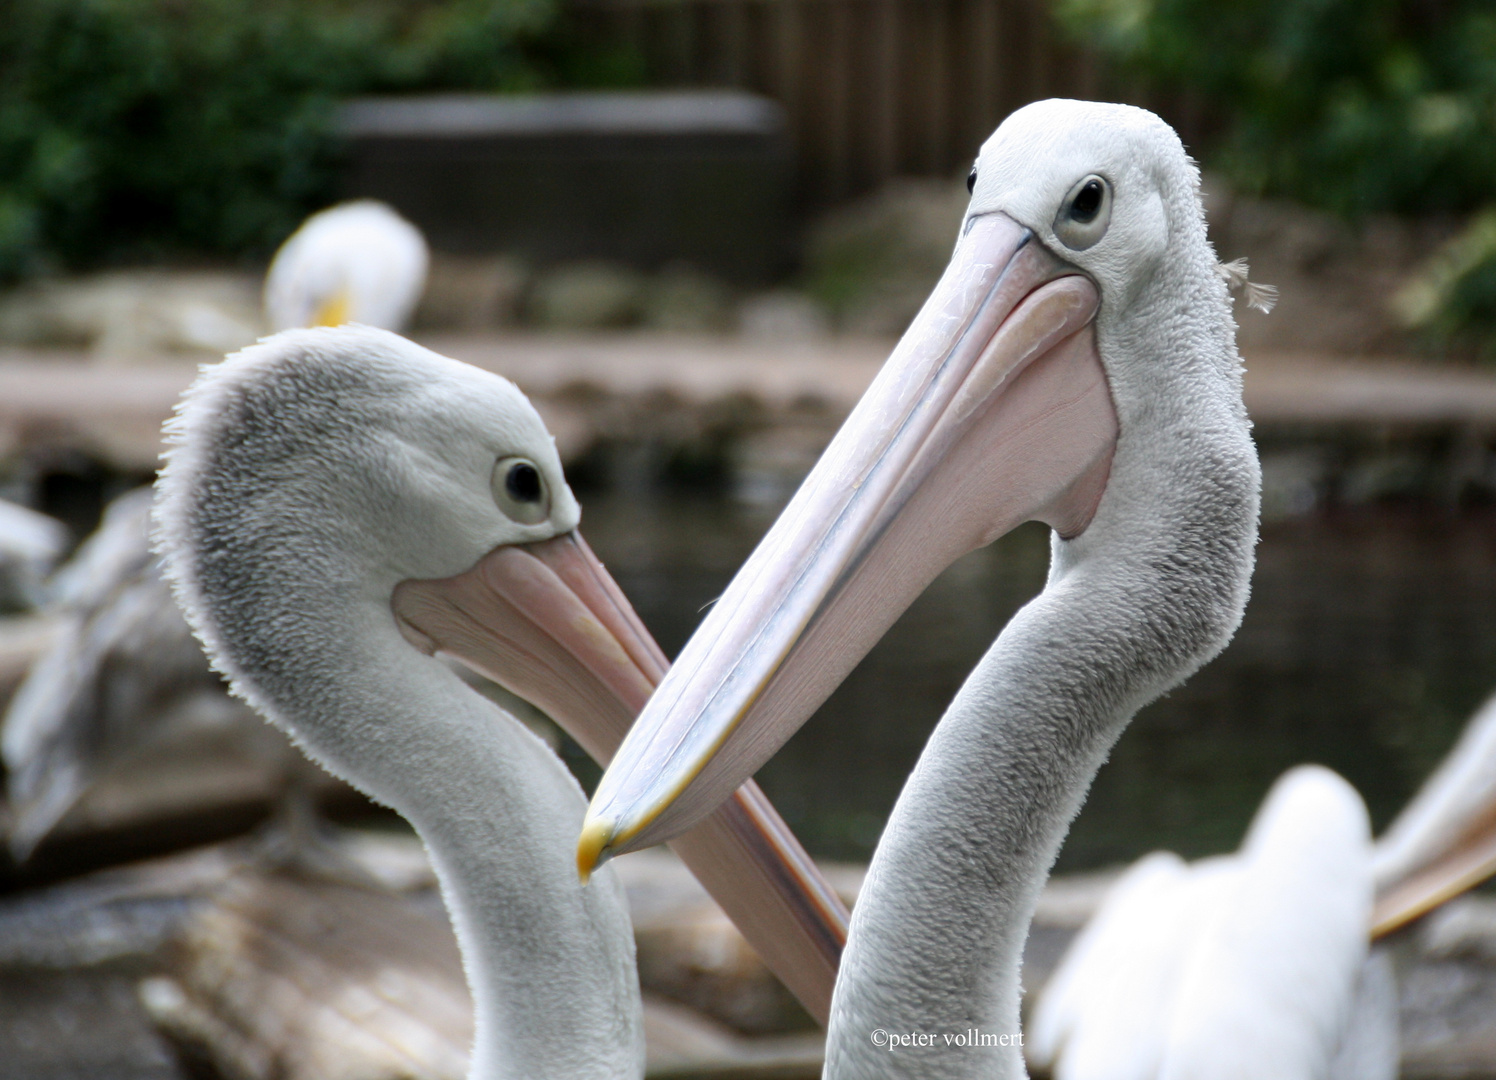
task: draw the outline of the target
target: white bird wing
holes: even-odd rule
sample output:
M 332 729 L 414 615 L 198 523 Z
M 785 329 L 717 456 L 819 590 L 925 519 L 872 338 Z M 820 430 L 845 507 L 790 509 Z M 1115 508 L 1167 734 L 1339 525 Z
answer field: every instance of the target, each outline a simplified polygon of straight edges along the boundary
M 1099 907 L 1073 941 L 1043 989 L 1025 1032 L 1025 1055 L 1032 1066 L 1052 1069 L 1079 1026 L 1085 1023 L 1090 1006 L 1097 998 L 1109 999 L 1115 976 L 1137 958 L 1140 949 L 1150 948 L 1146 931 L 1155 927 L 1150 914 L 1175 889 L 1186 872 L 1183 861 L 1174 853 L 1161 851 L 1149 854 L 1132 865 L 1109 889 Z
M 67 531 L 61 523 L 46 515 L 0 498 L 0 609 L 33 607 L 41 600 L 41 583 L 67 545 Z
M 1190 1080 L 1207 1076 L 1215 1080 L 1314 1080 L 1325 1075 L 1351 1013 L 1356 983 L 1366 958 L 1372 896 L 1369 824 L 1365 808 L 1355 789 L 1335 774 L 1319 766 L 1299 766 L 1279 779 L 1255 818 L 1240 855 L 1242 872 L 1183 970 L 1159 1080 Z
M 1126 875 L 1136 883 L 1112 905 L 1111 898 L 1086 931 L 1097 930 L 1090 943 L 1078 950 L 1071 981 L 1060 988 L 1069 1005 L 1070 1024 L 1051 1072 L 1057 1080 L 1152 1080 L 1158 1074 L 1185 964 L 1224 903 L 1238 870 L 1236 858 L 1212 858 L 1188 867 L 1173 853 L 1155 853 L 1136 864 Z
M 50 649 L 37 660 L 4 715 L 0 747 L 8 774 L 8 793 L 12 810 L 11 847 L 23 858 L 53 827 L 107 765 L 161 733 L 174 715 L 173 703 L 203 692 L 223 697 L 220 680 L 214 675 L 156 568 L 148 543 L 150 489 L 141 489 L 115 500 L 99 529 L 54 580 L 60 625 Z

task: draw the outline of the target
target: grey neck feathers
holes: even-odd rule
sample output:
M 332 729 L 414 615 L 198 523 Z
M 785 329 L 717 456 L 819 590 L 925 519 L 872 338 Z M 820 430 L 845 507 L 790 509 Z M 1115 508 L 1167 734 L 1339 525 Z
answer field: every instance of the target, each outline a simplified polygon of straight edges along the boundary
M 437 660 L 419 654 L 401 638 L 387 609 L 320 610 L 314 603 L 284 617 L 218 621 L 223 634 L 239 642 L 229 655 L 237 686 L 324 765 L 399 811 L 414 825 L 431 853 L 458 936 L 476 1006 L 477 1036 L 471 1075 L 476 1079 L 537 1077 L 617 1078 L 641 1075 L 643 1050 L 632 934 L 621 886 L 611 873 L 583 888 L 570 856 L 585 810 L 583 792 L 553 753 L 521 725 L 469 689 Z M 315 651 L 300 659 L 283 642 L 322 636 Z
M 369 517 L 386 524 L 399 513 L 398 493 L 380 488 L 397 470 L 369 466 L 378 457 L 336 407 L 327 409 L 325 423 L 287 424 L 249 395 L 223 426 L 237 442 L 200 448 L 175 477 L 168 471 L 162 529 L 171 572 L 190 620 L 237 691 L 289 733 L 319 762 L 409 818 L 430 850 L 457 933 L 478 1012 L 473 1080 L 640 1077 L 644 1068 L 640 1004 L 626 900 L 615 874 L 601 874 L 585 889 L 578 881 L 571 853 L 587 805 L 579 787 L 553 753 L 513 719 L 463 685 L 441 662 L 418 652 L 401 637 L 389 607 L 390 590 L 402 574 Z M 296 431 L 322 433 L 320 445 L 281 446 Z
M 419 655 L 400 638 L 389 619 L 389 628 L 337 658 L 367 676 L 342 682 L 300 717 L 278 708 L 287 727 L 306 733 L 329 729 L 323 710 L 337 710 L 336 740 L 303 739 L 311 752 L 400 811 L 416 828 L 431 853 L 461 946 L 479 1017 L 472 1077 L 479 1078 L 583 1077 L 613 1080 L 642 1074 L 643 1044 L 632 932 L 621 885 L 612 873 L 584 888 L 578 880 L 571 852 L 587 805 L 579 786 L 548 747 L 511 717 L 471 691 L 438 661 Z
M 890 816 L 856 909 L 833 1004 L 826 1076 L 836 1080 L 895 1074 L 929 1078 L 1021 1078 L 1025 1072 L 1019 1041 L 1019 965 L 1034 906 L 1063 838 L 1098 768 L 1135 711 L 1217 654 L 1235 630 L 1245 604 L 1256 535 L 1258 467 L 1240 400 L 1239 366 L 1222 289 L 1221 305 L 1206 305 L 1206 320 L 1188 310 L 1152 311 L 1129 323 L 1154 327 L 1145 343 L 1102 322 L 1098 328 L 1103 354 L 1120 360 L 1110 368 L 1123 429 L 1106 494 L 1091 527 L 1073 541 L 1057 540 L 1047 589 L 1015 616 L 963 686 L 933 735 Z M 1164 364 L 1178 370 L 1162 391 L 1136 392 L 1128 385 L 1128 364 Z M 892 1050 L 872 1043 L 872 1031 L 934 1034 L 933 1045 Z

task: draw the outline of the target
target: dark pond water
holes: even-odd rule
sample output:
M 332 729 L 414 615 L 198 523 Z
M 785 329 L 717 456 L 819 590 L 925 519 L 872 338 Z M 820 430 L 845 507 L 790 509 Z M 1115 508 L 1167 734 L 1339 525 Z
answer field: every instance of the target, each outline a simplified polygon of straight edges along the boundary
M 1077 870 L 1125 861 L 1160 846 L 1193 856 L 1234 848 L 1271 781 L 1296 762 L 1320 762 L 1340 772 L 1364 794 L 1378 829 L 1387 823 L 1452 744 L 1467 717 L 1496 685 L 1496 512 L 1377 508 L 1328 513 L 1269 525 L 1264 531 L 1251 601 L 1241 631 L 1225 652 L 1181 688 L 1138 714 L 1101 772 L 1060 856 L 1059 870 Z M 903 781 L 952 694 L 1013 612 L 1042 587 L 1048 560 L 1047 530 L 1031 525 L 958 562 L 936 581 L 820 711 L 760 774 L 759 781 L 814 855 L 866 860 Z M 773 518 L 773 513 L 705 494 L 614 491 L 583 491 L 585 533 L 666 650 L 673 655 Z

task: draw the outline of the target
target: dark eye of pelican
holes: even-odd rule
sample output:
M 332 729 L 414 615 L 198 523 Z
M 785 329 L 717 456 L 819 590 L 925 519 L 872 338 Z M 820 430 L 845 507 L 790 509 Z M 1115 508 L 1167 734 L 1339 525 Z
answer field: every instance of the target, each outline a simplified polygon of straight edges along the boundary
M 536 524 L 546 519 L 549 511 L 547 486 L 543 475 L 534 463 L 524 458 L 508 457 L 498 461 L 493 470 L 491 486 L 496 505 L 511 519 L 522 524 Z
M 1112 191 L 1109 183 L 1102 177 L 1092 174 L 1081 179 L 1072 187 L 1062 202 L 1054 224 L 1055 233 L 1062 243 L 1073 250 L 1085 250 L 1100 240 L 1109 227 L 1112 201 Z
M 539 472 L 534 466 L 527 462 L 518 462 L 510 467 L 506 475 L 505 484 L 507 493 L 517 501 L 525 503 L 534 503 L 539 501 L 543 493 L 543 488 Z
M 966 183 L 969 194 L 973 192 L 978 175 L 976 166 L 974 165 L 968 175 Z
M 1089 223 L 1094 220 L 1101 208 L 1104 192 L 1101 181 L 1096 177 L 1086 181 L 1071 203 L 1070 214 L 1071 219 L 1080 223 Z

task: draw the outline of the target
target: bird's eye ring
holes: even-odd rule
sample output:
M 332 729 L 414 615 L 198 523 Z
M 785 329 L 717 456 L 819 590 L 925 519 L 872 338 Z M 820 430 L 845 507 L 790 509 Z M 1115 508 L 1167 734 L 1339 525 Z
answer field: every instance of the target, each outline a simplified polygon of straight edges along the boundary
M 536 524 L 546 519 L 549 513 L 549 498 L 544 476 L 534 462 L 518 457 L 506 457 L 497 462 L 492 472 L 491 487 L 496 504 L 511 519 L 523 524 Z
M 1062 202 L 1054 224 L 1055 233 L 1062 243 L 1073 250 L 1085 250 L 1100 240 L 1109 227 L 1112 202 L 1112 188 L 1103 177 L 1093 174 L 1082 178 L 1070 190 Z

